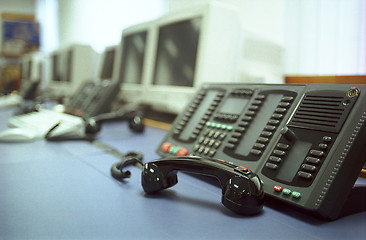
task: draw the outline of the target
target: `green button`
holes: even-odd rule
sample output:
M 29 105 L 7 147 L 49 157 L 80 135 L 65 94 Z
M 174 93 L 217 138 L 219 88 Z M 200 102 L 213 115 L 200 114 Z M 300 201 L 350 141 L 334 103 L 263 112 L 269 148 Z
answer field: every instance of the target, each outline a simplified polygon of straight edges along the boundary
M 212 124 L 211 122 L 206 122 L 206 126 L 210 127 Z
M 282 189 L 284 190 L 282 191 L 284 195 L 288 195 L 291 194 L 292 191 L 290 189 L 284 188 L 286 189 Z
M 292 192 L 291 196 L 292 194 L 292 198 L 293 197 L 297 199 L 300 199 L 301 198 L 301 194 L 298 192 L 294 192 L 296 191 Z
M 169 150 L 169 154 L 170 153 L 175 155 L 177 153 L 180 148 L 179 146 L 171 146 Z
M 230 131 L 233 130 L 233 126 L 229 126 L 229 124 L 226 129 Z
M 221 128 L 222 126 L 222 124 L 218 123 L 216 124 L 216 128 Z
M 217 124 L 218 123 L 213 123 L 215 122 L 211 123 L 211 126 L 215 128 L 216 128 Z

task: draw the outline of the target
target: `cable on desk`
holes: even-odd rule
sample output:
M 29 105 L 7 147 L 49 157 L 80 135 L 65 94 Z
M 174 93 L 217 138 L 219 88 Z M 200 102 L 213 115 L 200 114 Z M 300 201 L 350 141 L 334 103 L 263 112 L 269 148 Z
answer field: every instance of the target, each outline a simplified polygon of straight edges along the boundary
M 131 176 L 131 172 L 127 170 L 128 171 L 124 171 L 123 168 L 129 165 L 140 164 L 142 167 L 143 163 L 143 154 L 139 152 L 133 151 L 129 152 L 126 154 L 124 154 L 119 151 L 113 147 L 100 142 L 100 141 L 95 140 L 91 142 L 92 144 L 105 152 L 110 154 L 120 159 L 121 159 L 121 161 L 112 165 L 111 169 L 111 173 L 112 177 L 119 181 L 123 181 L 125 178 L 129 178 Z
M 129 178 L 131 176 L 131 172 L 127 170 L 124 171 L 123 168 L 129 165 L 132 165 L 137 163 L 141 165 L 143 165 L 143 156 L 141 153 L 137 152 L 129 152 L 122 157 L 122 161 L 112 165 L 111 169 L 111 173 L 112 177 L 119 181 L 123 181 L 125 178 Z

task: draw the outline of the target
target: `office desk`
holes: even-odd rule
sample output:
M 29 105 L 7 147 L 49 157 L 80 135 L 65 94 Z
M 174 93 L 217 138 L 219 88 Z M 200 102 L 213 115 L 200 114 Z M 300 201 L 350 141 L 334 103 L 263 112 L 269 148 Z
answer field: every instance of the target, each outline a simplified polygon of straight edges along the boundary
M 260 215 L 249 217 L 237 215 L 226 209 L 221 203 L 221 189 L 207 181 L 203 181 L 188 174 L 178 173 L 179 183 L 171 189 L 166 190 L 155 196 L 145 196 L 140 181 L 140 169 L 134 166 L 128 167 L 133 175 L 122 184 L 110 177 L 110 168 L 118 159 L 89 143 L 81 141 L 73 141 L 55 143 L 39 140 L 31 143 L 0 144 L 0 239 L 364 239 L 366 235 L 366 212 L 350 215 L 331 222 L 323 221 L 300 212 L 290 209 L 283 205 L 268 201 Z M 134 134 L 129 131 L 126 123 L 109 123 L 104 125 L 98 141 L 112 146 L 125 153 L 130 150 L 136 150 L 144 153 L 144 161 L 149 161 L 158 157 L 154 150 L 166 132 L 148 126 L 143 134 Z M 11 114 L 11 110 L 0 110 L 0 131 L 6 127 L 6 120 Z M 366 184 L 363 178 L 359 184 Z

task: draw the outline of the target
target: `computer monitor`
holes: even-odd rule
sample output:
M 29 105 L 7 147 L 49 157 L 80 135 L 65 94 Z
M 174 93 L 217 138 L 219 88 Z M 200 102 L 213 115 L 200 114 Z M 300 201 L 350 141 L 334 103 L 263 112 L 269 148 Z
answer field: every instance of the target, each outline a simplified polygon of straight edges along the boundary
M 230 5 L 216 2 L 210 2 L 169 13 L 153 21 L 133 26 L 124 31 L 121 43 L 123 50 L 120 57 L 122 61 L 119 78 L 122 84 L 121 94 L 127 100 L 149 105 L 155 110 L 173 113 L 178 113 L 182 111 L 195 91 L 205 82 L 213 82 L 283 83 L 283 69 L 282 64 L 283 48 L 278 44 L 245 30 L 241 24 L 240 12 Z M 129 63 L 132 67 L 128 68 Z
M 115 59 L 115 71 L 114 76 L 116 76 L 121 88 L 120 96 L 126 102 L 139 104 L 143 96 L 142 96 L 146 90 L 146 82 L 148 65 L 152 65 L 152 62 L 147 62 L 147 57 L 151 54 L 152 46 L 152 42 L 148 40 L 151 36 L 151 32 L 152 22 L 147 22 L 135 25 L 123 30 L 120 44 L 118 48 L 117 55 Z
M 38 94 L 39 86 L 44 79 L 44 72 L 42 66 L 42 64 L 44 57 L 40 52 L 33 52 L 23 56 L 21 60 L 20 66 L 21 72 L 21 79 L 20 83 L 19 94 L 26 100 L 30 100 L 35 98 Z
M 96 79 L 97 75 L 97 53 L 88 45 L 76 44 L 66 48 L 57 50 L 51 53 L 49 59 L 50 63 L 49 66 L 50 70 L 49 73 L 48 90 L 51 91 L 51 96 L 56 97 L 68 97 L 72 96 L 79 87 L 84 81 L 92 79 Z
M 242 38 L 242 29 L 240 23 L 240 14 L 233 8 L 224 4 L 216 3 L 207 3 L 170 13 L 155 20 L 151 31 L 152 35 L 151 40 L 154 50 L 147 61 L 153 63 L 147 71 L 148 75 L 146 86 L 146 91 L 143 96 L 142 103 L 150 104 L 153 109 L 169 112 L 178 113 L 182 110 L 198 87 L 204 82 L 234 82 L 239 80 L 238 68 L 239 64 Z
M 27 55 L 26 55 L 22 57 L 20 64 L 20 74 L 21 82 L 28 81 L 30 78 L 31 77 L 32 61 L 31 57 Z
M 42 53 L 38 52 L 33 52 L 25 55 L 21 58 L 20 65 L 21 81 L 40 81 L 43 76 L 42 75 L 42 69 L 40 69 L 40 65 L 43 60 L 44 56 Z
M 113 77 L 114 61 L 116 53 L 116 46 L 108 46 L 110 47 L 106 47 L 102 54 L 101 58 L 101 62 L 100 66 L 99 75 L 100 80 L 112 80 Z

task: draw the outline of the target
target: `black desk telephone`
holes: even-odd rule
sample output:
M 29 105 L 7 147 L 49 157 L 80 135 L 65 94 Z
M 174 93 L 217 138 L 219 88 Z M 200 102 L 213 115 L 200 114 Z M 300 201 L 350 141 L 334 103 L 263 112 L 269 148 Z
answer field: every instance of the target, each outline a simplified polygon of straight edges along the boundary
M 83 84 L 74 95 L 69 103 L 66 107 L 66 113 L 83 117 L 87 119 L 110 111 L 111 106 L 114 100 L 117 96 L 120 90 L 119 83 L 115 83 L 107 81 L 98 83 L 91 81 Z
M 315 213 L 323 217 L 333 219 L 337 218 L 366 160 L 366 85 L 272 85 L 222 84 L 206 84 L 198 92 L 183 112 L 176 119 L 168 133 L 156 151 L 163 157 L 194 155 L 224 160 L 237 166 L 243 165 L 257 174 L 263 182 L 263 189 L 266 195 L 308 211 Z
M 119 83 L 115 83 L 108 81 L 97 83 L 90 81 L 91 82 L 86 82 L 82 85 L 66 107 L 65 113 L 78 116 L 84 118 L 84 131 L 78 132 L 74 135 L 66 136 L 53 135 L 55 130 L 60 126 L 60 123 L 54 126 L 46 135 L 46 139 L 50 141 L 73 140 L 84 140 L 93 141 L 96 135 L 101 129 L 101 125 L 103 122 L 117 120 L 128 120 L 130 130 L 136 133 L 144 132 L 143 115 L 141 111 L 132 109 L 130 106 L 123 106 L 117 111 L 113 112 L 109 112 L 113 102 L 120 90 Z

